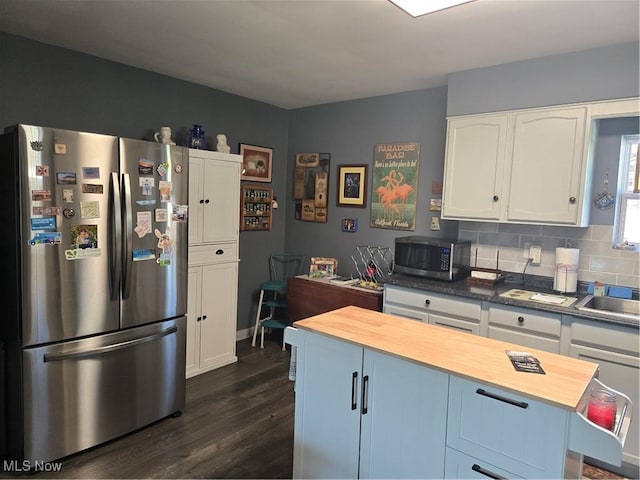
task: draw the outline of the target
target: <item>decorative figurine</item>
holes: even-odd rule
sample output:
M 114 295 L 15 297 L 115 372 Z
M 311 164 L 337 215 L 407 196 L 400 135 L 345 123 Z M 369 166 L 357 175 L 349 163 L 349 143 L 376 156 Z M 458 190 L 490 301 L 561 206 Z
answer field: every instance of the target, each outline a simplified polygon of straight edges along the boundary
M 157 132 L 154 134 L 154 138 L 157 143 L 161 143 L 167 145 L 176 145 L 176 143 L 172 141 L 171 137 L 172 133 L 172 129 L 168 126 L 163 126 L 165 127 L 161 127 L 160 132 Z
M 224 153 L 230 153 L 230 147 L 227 143 L 227 139 L 225 134 L 218 134 L 216 138 L 217 138 L 217 142 L 216 151 Z

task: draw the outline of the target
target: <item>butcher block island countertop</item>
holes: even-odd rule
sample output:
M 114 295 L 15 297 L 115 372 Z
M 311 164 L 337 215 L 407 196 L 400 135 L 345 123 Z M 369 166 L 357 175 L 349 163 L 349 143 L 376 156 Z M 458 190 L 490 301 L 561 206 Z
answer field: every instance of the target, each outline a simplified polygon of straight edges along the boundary
M 414 362 L 451 374 L 488 384 L 570 410 L 575 411 L 598 370 L 597 364 L 521 346 L 427 324 L 353 306 L 349 306 L 295 322 L 294 327 L 326 335 Z M 538 359 L 545 374 L 540 374 L 516 371 L 507 355 L 505 350 L 528 351 Z

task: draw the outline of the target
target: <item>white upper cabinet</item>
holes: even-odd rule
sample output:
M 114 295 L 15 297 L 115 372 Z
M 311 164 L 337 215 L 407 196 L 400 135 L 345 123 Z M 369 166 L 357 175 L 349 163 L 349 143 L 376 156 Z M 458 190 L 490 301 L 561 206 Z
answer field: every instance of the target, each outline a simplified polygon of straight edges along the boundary
M 517 112 L 513 114 L 514 129 L 507 213 L 507 222 L 576 225 L 582 225 L 582 214 L 584 203 L 589 203 L 589 199 L 584 199 L 587 164 L 586 120 L 588 107 L 584 106 L 569 109 L 528 112 Z
M 587 226 L 589 212 L 588 187 L 590 165 L 588 151 L 590 128 L 589 104 L 563 108 L 543 108 L 456 117 L 448 119 L 447 147 L 444 177 L 442 218 L 451 219 L 576 226 Z
M 189 154 L 190 177 L 189 184 L 189 245 L 206 244 L 224 241 L 237 241 L 239 228 L 240 171 L 242 159 L 241 155 L 190 149 Z
M 443 218 L 478 219 L 498 221 L 501 217 L 503 175 L 508 129 L 508 115 L 504 113 L 489 115 L 462 117 L 450 119 L 448 124 L 444 187 L 443 194 Z

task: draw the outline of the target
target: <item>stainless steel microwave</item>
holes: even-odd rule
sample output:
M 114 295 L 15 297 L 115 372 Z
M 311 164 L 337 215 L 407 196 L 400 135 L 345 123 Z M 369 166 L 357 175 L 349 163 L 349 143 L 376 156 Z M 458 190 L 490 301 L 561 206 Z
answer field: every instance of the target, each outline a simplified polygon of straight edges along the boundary
M 470 268 L 470 260 L 471 242 L 463 241 L 440 239 L 422 236 L 409 236 L 395 238 L 394 263 L 394 272 L 448 281 L 458 280 L 468 275 Z

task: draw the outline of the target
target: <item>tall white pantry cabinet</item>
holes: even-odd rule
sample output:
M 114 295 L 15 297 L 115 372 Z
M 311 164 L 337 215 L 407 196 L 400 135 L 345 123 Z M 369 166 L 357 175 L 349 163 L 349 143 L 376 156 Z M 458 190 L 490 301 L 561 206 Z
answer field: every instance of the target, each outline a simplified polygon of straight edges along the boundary
M 238 215 L 240 198 L 240 179 L 242 160 L 240 155 L 189 149 L 189 270 L 186 361 L 186 378 L 191 377 L 237 361 L 235 350 L 237 315 L 237 300 L 239 237 Z

